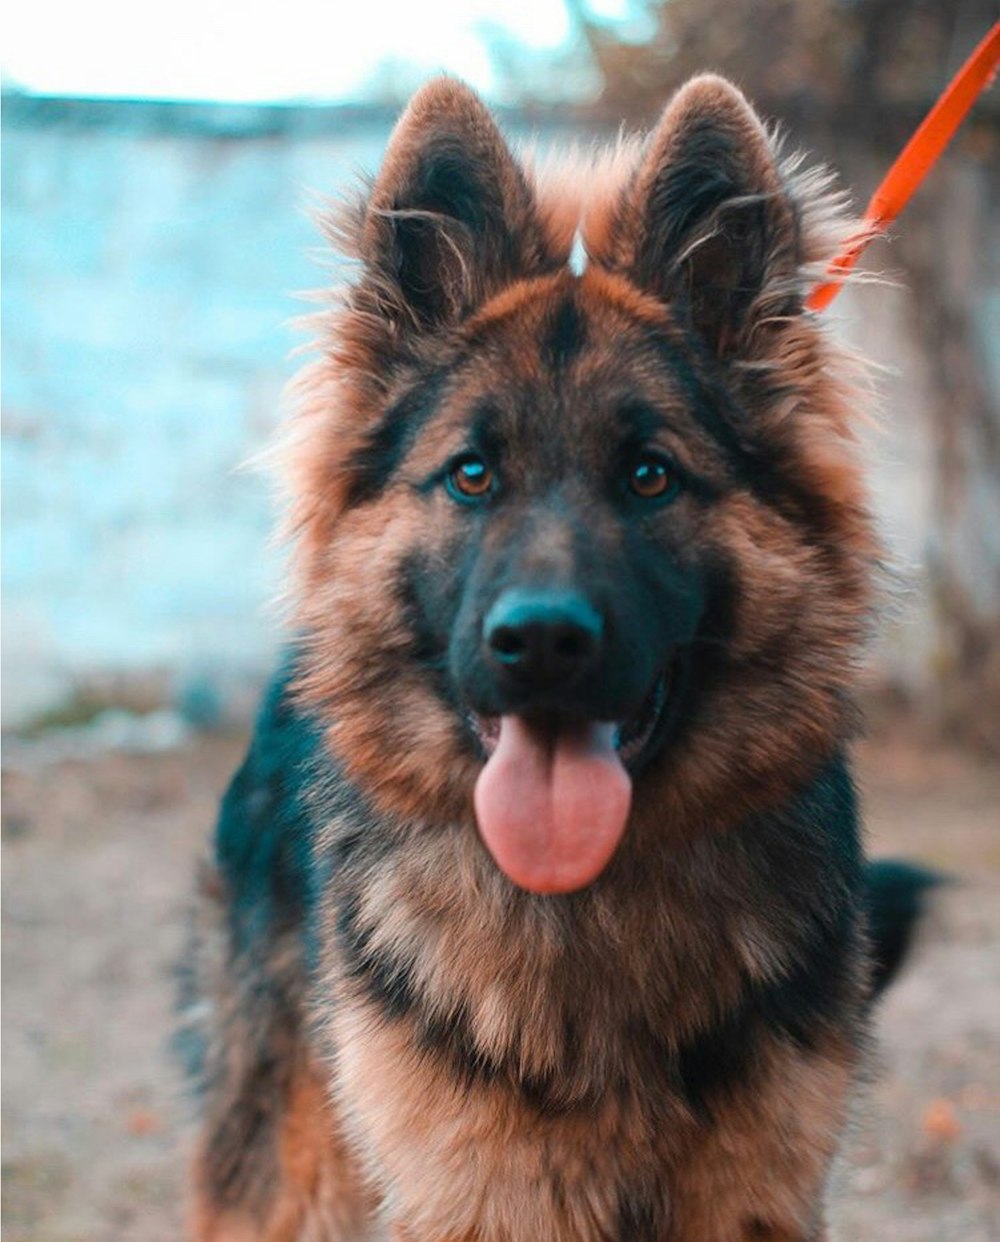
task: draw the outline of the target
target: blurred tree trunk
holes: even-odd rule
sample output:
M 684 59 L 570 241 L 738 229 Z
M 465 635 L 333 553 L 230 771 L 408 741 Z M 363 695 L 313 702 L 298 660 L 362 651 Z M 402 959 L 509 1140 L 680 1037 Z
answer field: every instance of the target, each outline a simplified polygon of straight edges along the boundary
M 888 680 L 951 734 L 1000 749 L 995 722 L 1000 713 L 1000 282 L 998 278 L 1000 111 L 996 93 L 983 95 L 946 155 L 895 229 L 891 252 L 881 246 L 873 265 L 888 266 L 906 290 L 901 328 L 919 351 L 924 378 L 922 430 L 914 411 L 892 405 L 902 386 L 888 379 L 890 439 L 918 433 L 929 437 L 930 477 L 925 492 L 926 513 L 911 516 L 927 526 L 920 553 L 929 625 L 920 659 L 888 668 Z M 648 39 L 637 43 L 590 17 L 585 0 L 565 0 L 604 87 L 594 112 L 604 117 L 649 124 L 672 88 L 696 71 L 713 68 L 736 80 L 767 118 L 778 119 L 799 144 L 831 162 L 863 202 L 959 65 L 997 18 L 996 0 L 683 0 L 651 0 L 646 6 Z

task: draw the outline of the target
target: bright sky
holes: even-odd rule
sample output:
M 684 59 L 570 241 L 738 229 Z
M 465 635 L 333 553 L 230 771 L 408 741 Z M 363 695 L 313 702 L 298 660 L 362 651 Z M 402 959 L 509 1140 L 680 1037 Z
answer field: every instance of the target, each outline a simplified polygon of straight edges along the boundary
M 351 97 L 385 60 L 403 61 L 418 74 L 444 69 L 456 73 L 489 94 L 496 84 L 486 44 L 493 31 L 534 51 L 555 50 L 569 37 L 569 20 L 562 0 L 166 0 L 11 0 L 4 17 L 2 68 L 5 81 L 38 92 L 231 100 L 320 99 Z M 629 7 L 628 0 L 589 0 L 587 10 L 601 17 L 621 16 Z

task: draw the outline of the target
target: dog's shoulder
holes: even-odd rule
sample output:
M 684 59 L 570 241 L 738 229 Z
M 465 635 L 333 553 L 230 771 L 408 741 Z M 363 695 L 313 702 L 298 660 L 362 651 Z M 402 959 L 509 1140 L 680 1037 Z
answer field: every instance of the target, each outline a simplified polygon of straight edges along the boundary
M 287 654 L 263 697 L 247 753 L 223 797 L 215 837 L 215 862 L 226 892 L 234 931 L 240 941 L 257 932 L 274 932 L 303 922 L 311 903 L 313 819 L 308 798 L 322 754 L 321 734 L 308 714 L 299 707 L 291 690 L 295 677 L 295 654 Z

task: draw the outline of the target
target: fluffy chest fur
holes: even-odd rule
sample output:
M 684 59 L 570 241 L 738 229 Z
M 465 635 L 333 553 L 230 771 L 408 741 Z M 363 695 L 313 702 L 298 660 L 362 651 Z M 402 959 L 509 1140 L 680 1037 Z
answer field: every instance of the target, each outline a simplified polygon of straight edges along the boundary
M 725 831 L 678 838 L 654 868 L 642 863 L 642 841 L 623 851 L 599 883 L 580 894 L 549 900 L 516 891 L 497 874 L 473 832 L 406 826 L 376 838 L 360 809 L 326 818 L 315 847 L 328 862 L 328 884 L 318 907 L 321 991 L 339 999 L 338 1009 L 363 1006 L 381 1022 L 406 1027 L 416 1048 L 447 1063 L 464 1081 L 505 1084 L 543 1112 L 558 1113 L 651 1083 L 695 1112 L 710 1092 L 752 1063 L 756 1043 L 773 1036 L 804 1046 L 854 990 L 861 876 L 851 784 L 842 763 L 835 762 L 793 806 L 744 826 L 744 834 Z

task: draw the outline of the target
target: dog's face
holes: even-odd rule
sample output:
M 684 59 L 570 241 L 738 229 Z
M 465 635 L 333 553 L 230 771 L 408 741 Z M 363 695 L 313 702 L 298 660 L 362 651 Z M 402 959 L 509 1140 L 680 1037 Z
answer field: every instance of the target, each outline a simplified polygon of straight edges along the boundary
M 532 185 L 475 96 L 449 80 L 425 88 L 399 124 L 378 180 L 354 219 L 350 243 L 364 264 L 360 280 L 330 324 L 326 355 L 308 374 L 293 461 L 299 573 L 298 614 L 307 631 L 303 694 L 327 723 L 336 754 L 377 805 L 411 822 L 468 822 L 474 802 L 479 831 L 501 869 L 519 885 L 539 892 L 570 891 L 594 881 L 624 843 L 638 857 L 672 832 L 725 823 L 782 795 L 829 751 L 844 728 L 846 694 L 865 615 L 872 546 L 857 474 L 847 448 L 849 412 L 835 352 L 802 307 L 803 263 L 820 255 L 759 123 L 739 93 L 718 79 L 698 79 L 678 94 L 643 150 L 591 170 L 596 187 Z M 587 247 L 587 268 L 575 273 L 566 261 L 577 228 Z

